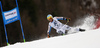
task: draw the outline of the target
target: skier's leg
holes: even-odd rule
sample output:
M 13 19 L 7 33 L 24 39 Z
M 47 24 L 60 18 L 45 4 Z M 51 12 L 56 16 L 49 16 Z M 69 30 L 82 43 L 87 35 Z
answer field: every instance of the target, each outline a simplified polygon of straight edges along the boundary
M 61 35 L 64 35 L 65 34 L 65 30 L 61 29 L 57 30 L 57 33 Z
M 63 32 L 61 31 L 56 32 L 61 35 L 63 35 Z
M 68 34 L 71 34 L 76 33 L 80 31 L 82 32 L 86 30 L 84 29 L 83 29 L 71 27 L 71 30 L 68 31 Z
M 64 24 L 63 29 L 68 30 L 67 34 L 77 33 L 77 32 L 81 31 L 81 32 L 86 30 L 84 29 L 76 28 L 68 26 L 69 25 L 65 25 Z
M 82 31 L 80 32 L 85 31 L 85 29 L 77 28 L 71 27 L 67 25 L 65 25 L 62 27 L 66 30 L 69 30 L 74 29 L 74 31 Z
M 69 25 L 65 25 L 61 28 L 64 30 L 71 30 L 72 27 L 68 26 Z
M 71 27 L 71 30 L 68 31 L 67 34 L 71 34 L 76 33 L 80 30 L 77 28 L 75 28 Z
M 72 27 L 71 27 L 67 25 L 63 25 L 62 28 L 63 31 L 64 29 L 64 34 L 67 34 L 69 30 L 71 30 Z

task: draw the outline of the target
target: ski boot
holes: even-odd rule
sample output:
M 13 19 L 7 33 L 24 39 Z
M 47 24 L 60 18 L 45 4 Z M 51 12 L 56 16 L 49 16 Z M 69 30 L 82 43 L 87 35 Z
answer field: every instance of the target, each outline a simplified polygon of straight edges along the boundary
M 84 32 L 86 30 L 84 29 L 80 29 L 79 27 L 79 31 Z

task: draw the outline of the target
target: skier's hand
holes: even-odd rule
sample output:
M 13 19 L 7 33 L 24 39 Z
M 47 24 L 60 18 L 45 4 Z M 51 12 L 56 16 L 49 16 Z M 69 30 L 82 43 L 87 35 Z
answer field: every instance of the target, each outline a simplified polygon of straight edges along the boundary
M 47 32 L 47 37 L 50 38 L 49 32 Z
M 50 38 L 50 35 L 47 35 L 48 38 Z
M 71 21 L 70 17 L 69 20 L 70 21 Z
M 68 23 L 71 19 L 70 18 L 66 18 L 66 19 Z

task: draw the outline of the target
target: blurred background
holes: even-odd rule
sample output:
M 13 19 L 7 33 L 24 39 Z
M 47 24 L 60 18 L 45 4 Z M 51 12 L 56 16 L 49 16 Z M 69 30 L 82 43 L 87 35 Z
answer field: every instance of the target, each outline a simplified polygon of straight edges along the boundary
M 100 12 L 100 0 L 18 0 L 20 15 L 22 22 L 24 32 L 26 41 L 31 41 L 41 39 L 48 37 L 47 36 L 48 23 L 49 23 L 46 17 L 47 17 L 48 14 L 52 14 L 54 16 L 59 16 L 71 18 L 70 24 L 69 22 L 68 25 L 73 26 L 81 24 L 82 23 L 76 24 L 75 25 L 76 20 L 80 19 L 86 16 L 83 15 L 94 13 L 95 12 L 99 14 Z M 10 24 L 6 25 L 7 26 L 7 30 L 8 38 L 10 44 L 13 44 L 17 42 L 23 42 L 22 34 L 21 30 L 20 23 L 21 22 L 17 21 L 15 22 L 14 22 Z M 4 29 L 2 16 L 1 11 L 0 9 L 0 47 L 2 46 L 6 46 L 6 40 L 5 33 Z M 3 10 L 3 11 L 7 11 L 12 9 L 16 7 L 16 3 L 15 0 L 0 0 L 2 2 Z M 58 34 L 54 31 L 56 30 L 52 29 L 51 34 L 52 38 L 54 36 L 58 36 Z M 60 22 L 66 23 L 66 21 L 62 21 Z

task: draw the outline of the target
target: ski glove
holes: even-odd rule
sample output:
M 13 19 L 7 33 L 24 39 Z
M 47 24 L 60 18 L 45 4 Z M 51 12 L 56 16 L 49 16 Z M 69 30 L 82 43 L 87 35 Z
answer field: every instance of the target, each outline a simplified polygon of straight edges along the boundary
M 63 18 L 63 20 L 71 21 L 70 20 L 72 19 L 68 18 Z
M 70 18 L 66 18 L 66 19 L 68 23 L 71 19 Z
M 50 38 L 49 32 L 47 32 L 47 37 Z
M 50 38 L 50 35 L 47 35 L 48 38 Z

